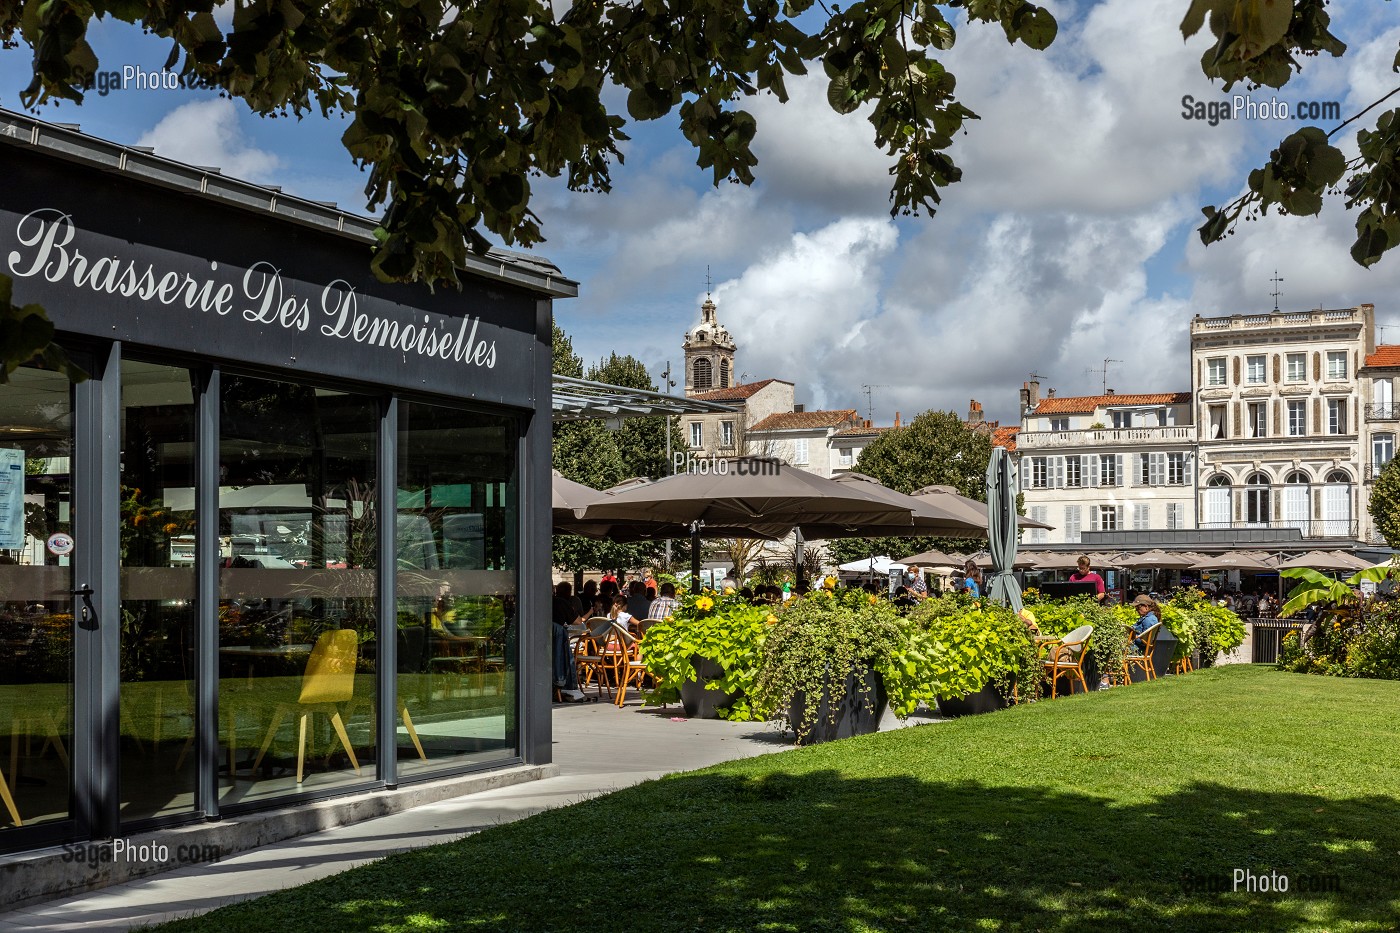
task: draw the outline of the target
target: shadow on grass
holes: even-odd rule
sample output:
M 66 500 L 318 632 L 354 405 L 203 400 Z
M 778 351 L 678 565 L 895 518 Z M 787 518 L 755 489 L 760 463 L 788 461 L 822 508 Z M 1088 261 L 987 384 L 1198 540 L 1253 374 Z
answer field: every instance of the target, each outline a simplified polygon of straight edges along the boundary
M 428 930 L 634 931 L 978 929 L 1059 931 L 1075 929 L 1192 930 L 1393 929 L 1400 911 L 1400 801 L 1387 797 L 1336 799 L 1304 793 L 1262 793 L 1203 783 L 1141 805 L 1109 806 L 1090 794 L 921 781 L 912 777 L 843 778 L 833 772 L 746 777 L 723 774 L 680 775 L 495 829 L 458 843 L 407 853 L 310 885 L 178 924 L 172 929 L 385 931 Z M 1235 869 L 1289 876 L 1288 893 L 1229 891 Z M 1305 878 L 1334 878 L 1335 890 L 1305 890 Z M 1192 881 L 1226 888 L 1220 893 L 1187 890 Z

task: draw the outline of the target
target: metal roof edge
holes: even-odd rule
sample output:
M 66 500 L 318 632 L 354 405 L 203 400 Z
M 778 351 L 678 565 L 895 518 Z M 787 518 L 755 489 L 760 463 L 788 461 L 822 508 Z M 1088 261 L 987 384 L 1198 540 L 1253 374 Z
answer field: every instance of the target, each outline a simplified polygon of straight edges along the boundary
M 217 169 L 192 166 L 156 155 L 148 149 L 120 144 L 83 133 L 73 124 L 57 124 L 0 107 L 0 142 L 28 147 L 57 158 L 137 179 L 148 184 L 219 201 L 250 212 L 269 214 L 279 219 L 372 244 L 378 221 L 327 204 L 282 193 L 279 187 L 261 185 L 224 175 Z M 469 254 L 461 269 L 465 272 L 559 298 L 578 297 L 578 282 L 566 277 L 547 259 L 493 247 L 484 255 Z

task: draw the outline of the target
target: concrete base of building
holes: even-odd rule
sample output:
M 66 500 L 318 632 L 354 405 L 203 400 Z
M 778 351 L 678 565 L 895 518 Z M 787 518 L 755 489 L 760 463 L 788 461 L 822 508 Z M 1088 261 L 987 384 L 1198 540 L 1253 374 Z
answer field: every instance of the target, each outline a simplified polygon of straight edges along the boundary
M 252 813 L 211 822 L 190 824 L 111 840 L 71 844 L 0 857 L 0 886 L 7 910 L 122 883 L 203 862 L 211 862 L 294 837 L 385 816 L 427 804 L 502 787 L 553 777 L 559 773 L 558 765 L 521 765 L 495 770 L 463 774 L 425 782 Z

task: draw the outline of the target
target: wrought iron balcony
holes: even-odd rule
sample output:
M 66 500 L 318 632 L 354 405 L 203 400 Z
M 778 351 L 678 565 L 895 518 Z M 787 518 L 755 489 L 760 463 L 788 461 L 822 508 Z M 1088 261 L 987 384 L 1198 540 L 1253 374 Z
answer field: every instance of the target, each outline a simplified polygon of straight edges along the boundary
M 1364 414 L 1367 421 L 1387 421 L 1400 420 L 1400 406 L 1393 404 L 1383 405 L 1369 404 L 1364 407 Z

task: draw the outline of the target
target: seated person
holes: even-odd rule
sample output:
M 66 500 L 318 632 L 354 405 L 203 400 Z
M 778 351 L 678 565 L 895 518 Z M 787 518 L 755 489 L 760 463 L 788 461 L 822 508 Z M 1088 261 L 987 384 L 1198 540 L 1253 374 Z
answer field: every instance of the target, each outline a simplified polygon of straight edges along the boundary
M 1137 622 L 1132 626 L 1133 640 L 1129 648 L 1130 652 L 1136 655 L 1141 655 L 1145 647 L 1141 635 L 1160 621 L 1161 608 L 1152 597 L 1142 593 L 1134 599 L 1132 604 L 1139 617 Z
M 625 601 L 627 610 L 631 617 L 644 618 L 648 615 L 651 599 L 647 597 L 643 583 L 639 580 L 633 580 L 628 587 L 628 595 Z
M 965 576 L 961 586 L 961 591 L 974 598 L 981 597 L 982 571 L 973 560 L 969 559 L 965 564 L 964 570 Z
M 634 616 L 628 610 L 628 598 L 619 595 L 614 598 L 612 607 L 608 617 L 634 635 L 639 634 Z

